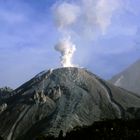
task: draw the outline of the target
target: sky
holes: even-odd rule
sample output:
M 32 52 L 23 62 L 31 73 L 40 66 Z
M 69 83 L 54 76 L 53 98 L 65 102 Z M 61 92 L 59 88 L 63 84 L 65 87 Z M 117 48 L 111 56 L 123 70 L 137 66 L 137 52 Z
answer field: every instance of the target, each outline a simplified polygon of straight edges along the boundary
M 59 6 L 64 3 L 73 5 L 77 7 L 81 10 L 77 16 L 77 21 L 73 25 L 68 27 L 68 32 L 70 33 L 72 40 L 76 47 L 76 50 L 74 54 L 73 63 L 77 66 L 87 68 L 87 69 L 105 79 L 109 79 L 114 75 L 126 68 L 140 58 L 140 0 L 109 0 L 111 3 L 106 3 L 107 0 L 100 0 L 101 2 L 98 6 L 94 6 L 97 0 L 27 0 L 0 0 L 0 87 L 7 86 L 14 88 L 16 88 L 24 83 L 40 72 L 52 68 L 54 69 L 60 67 L 60 61 L 59 59 L 60 55 L 54 48 L 60 38 L 63 36 L 55 21 L 56 9 Z M 71 12 L 66 10 L 66 14 Z

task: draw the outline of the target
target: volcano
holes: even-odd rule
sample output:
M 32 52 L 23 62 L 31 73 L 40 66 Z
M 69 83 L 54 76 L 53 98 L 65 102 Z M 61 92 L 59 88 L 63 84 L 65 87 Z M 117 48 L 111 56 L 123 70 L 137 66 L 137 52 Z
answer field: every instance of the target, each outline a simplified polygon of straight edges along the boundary
M 57 137 L 59 133 L 63 131 L 63 135 L 71 131 L 78 126 L 89 126 L 95 122 L 106 120 L 120 119 L 124 120 L 139 119 L 140 117 L 140 96 L 115 86 L 103 80 L 99 77 L 93 74 L 86 69 L 70 67 L 68 68 L 60 68 L 52 70 L 44 71 L 40 73 L 30 80 L 12 92 L 11 96 L 2 100 L 0 105 L 6 104 L 5 109 L 0 112 L 0 136 L 7 140 L 23 140 L 21 139 L 31 140 L 35 139 L 39 135 L 52 136 Z

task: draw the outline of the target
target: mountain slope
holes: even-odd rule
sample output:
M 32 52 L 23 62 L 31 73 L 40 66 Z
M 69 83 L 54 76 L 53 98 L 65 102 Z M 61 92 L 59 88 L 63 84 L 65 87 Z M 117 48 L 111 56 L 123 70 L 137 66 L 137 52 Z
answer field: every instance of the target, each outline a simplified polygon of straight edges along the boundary
M 140 60 L 139 60 L 133 64 L 125 70 L 122 72 L 118 74 L 113 77 L 112 78 L 110 81 L 112 83 L 117 86 L 121 87 L 127 90 L 140 94 Z
M 10 93 L 14 90 L 9 87 L 2 87 L 4 88 L 0 88 L 0 100 L 4 99 L 2 98 L 7 98 L 11 96 Z
M 0 136 L 8 140 L 20 140 L 24 139 L 29 140 L 35 139 L 34 138 L 39 135 L 52 135 L 57 137 L 62 129 L 64 135 L 68 132 L 72 130 L 77 126 L 88 126 L 92 124 L 96 121 L 100 121 L 108 119 L 127 119 L 140 118 L 140 97 L 136 95 L 114 86 L 106 82 L 95 75 L 91 73 L 84 69 L 76 68 L 59 68 L 61 69 L 50 70 L 46 72 L 45 71 L 39 74 L 29 81 L 17 89 L 13 92 L 13 96 L 2 101 L 8 105 L 5 110 L 1 113 L 0 118 L 1 125 L 0 126 Z

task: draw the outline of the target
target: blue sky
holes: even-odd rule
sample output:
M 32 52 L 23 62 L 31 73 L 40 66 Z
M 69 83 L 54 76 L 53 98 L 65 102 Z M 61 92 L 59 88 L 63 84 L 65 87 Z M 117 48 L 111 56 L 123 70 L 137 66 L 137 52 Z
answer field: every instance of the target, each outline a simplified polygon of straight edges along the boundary
M 31 78 L 36 74 L 45 69 L 54 68 L 59 67 L 59 53 L 55 51 L 54 47 L 60 37 L 60 34 L 57 29 L 54 22 L 52 8 L 57 1 L 55 0 L 0 0 L 0 87 L 5 86 L 9 86 L 15 88 L 22 84 Z M 77 25 L 73 28 L 79 32 L 73 33 L 73 40 L 76 45 L 77 49 L 74 56 L 73 62 L 78 65 L 86 68 L 105 79 L 109 78 L 115 74 L 121 71 L 135 61 L 140 58 L 140 0 L 117 0 L 121 1 L 121 5 L 119 9 L 114 13 L 111 19 L 111 23 L 107 29 L 105 34 L 98 34 L 90 35 L 90 39 L 86 39 L 87 35 L 81 34 L 81 30 L 80 25 Z M 70 2 L 73 0 L 68 0 L 66 1 Z M 61 0 L 58 2 L 64 2 Z

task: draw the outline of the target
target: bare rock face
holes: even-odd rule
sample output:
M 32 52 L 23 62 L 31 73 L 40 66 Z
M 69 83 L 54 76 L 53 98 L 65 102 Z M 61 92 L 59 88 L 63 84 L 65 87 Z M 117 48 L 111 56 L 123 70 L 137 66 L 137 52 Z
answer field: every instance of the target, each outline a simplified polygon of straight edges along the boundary
M 8 105 L 4 111 L 0 115 L 0 136 L 7 140 L 32 140 L 36 138 L 36 136 L 42 135 L 52 135 L 57 137 L 62 129 L 64 135 L 71 130 L 77 126 L 90 125 L 96 121 L 100 121 L 108 119 L 127 119 L 140 118 L 140 98 L 139 96 L 124 90 L 116 87 L 101 79 L 100 78 L 84 69 L 76 68 L 59 68 L 61 69 L 50 70 L 46 72 L 42 72 L 26 83 L 14 91 L 13 92 L 13 96 L 3 101 Z
M 7 106 L 7 105 L 8 104 L 4 103 L 0 105 L 0 115 L 5 109 L 6 111 Z

